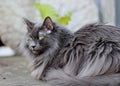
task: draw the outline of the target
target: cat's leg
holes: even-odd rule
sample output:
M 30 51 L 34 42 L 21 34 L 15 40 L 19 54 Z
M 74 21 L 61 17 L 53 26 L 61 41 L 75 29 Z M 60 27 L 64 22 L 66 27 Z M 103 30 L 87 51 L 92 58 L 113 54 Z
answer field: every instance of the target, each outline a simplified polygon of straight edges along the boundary
M 120 86 L 120 74 L 114 74 L 102 76 L 89 77 L 85 77 L 80 79 L 80 78 L 78 79 L 77 77 L 73 76 L 71 76 L 67 74 L 61 69 L 52 69 L 50 70 L 49 70 L 46 76 L 46 81 L 51 84 L 53 85 L 51 86 Z

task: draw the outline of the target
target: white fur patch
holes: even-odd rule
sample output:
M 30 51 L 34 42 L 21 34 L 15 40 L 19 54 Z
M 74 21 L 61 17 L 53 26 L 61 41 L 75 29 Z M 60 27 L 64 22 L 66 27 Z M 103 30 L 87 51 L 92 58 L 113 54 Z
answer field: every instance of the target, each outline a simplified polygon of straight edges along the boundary
M 31 75 L 35 78 L 38 79 L 40 79 L 44 69 L 46 65 L 45 61 L 41 66 L 32 71 Z

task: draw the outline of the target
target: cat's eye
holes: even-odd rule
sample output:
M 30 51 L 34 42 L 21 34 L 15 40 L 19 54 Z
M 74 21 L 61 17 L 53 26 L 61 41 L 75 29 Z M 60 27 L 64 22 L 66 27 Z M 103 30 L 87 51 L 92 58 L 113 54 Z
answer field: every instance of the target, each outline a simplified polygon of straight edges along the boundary
M 45 36 L 39 36 L 39 40 L 42 40 L 44 37 Z
M 34 40 L 30 37 L 29 36 L 28 41 Z

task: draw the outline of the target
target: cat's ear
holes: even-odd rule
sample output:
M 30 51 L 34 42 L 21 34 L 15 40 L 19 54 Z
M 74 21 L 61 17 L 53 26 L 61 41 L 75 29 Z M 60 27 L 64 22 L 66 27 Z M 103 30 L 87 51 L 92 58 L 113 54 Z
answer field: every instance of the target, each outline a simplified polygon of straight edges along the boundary
M 23 18 L 24 21 L 27 26 L 27 29 L 29 33 L 33 28 L 34 26 L 34 23 L 25 18 Z
M 46 29 L 51 30 L 53 30 L 53 24 L 52 20 L 48 15 L 44 20 L 43 25 Z

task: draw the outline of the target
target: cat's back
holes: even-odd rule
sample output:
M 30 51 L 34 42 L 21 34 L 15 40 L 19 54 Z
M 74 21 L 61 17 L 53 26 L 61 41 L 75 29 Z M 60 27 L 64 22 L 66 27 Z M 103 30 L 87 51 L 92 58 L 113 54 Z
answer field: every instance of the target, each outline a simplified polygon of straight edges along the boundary
M 64 69 L 66 69 L 65 71 L 69 73 L 67 74 L 76 74 L 78 77 L 93 76 L 110 73 L 114 73 L 119 71 L 120 65 L 120 32 L 120 28 L 118 27 L 106 25 L 103 25 L 91 24 L 83 27 L 74 34 L 74 38 L 69 42 L 67 46 L 66 46 L 62 49 L 61 50 L 59 54 L 59 58 L 63 57 L 66 60 L 64 61 L 69 63 L 69 65 Z M 75 69 L 73 68 L 80 68 L 79 70 Z M 78 62 L 79 63 L 74 63 L 74 62 Z M 80 63 L 80 65 L 77 64 Z M 69 69 L 71 70 L 68 70 Z M 72 69 L 72 72 L 71 71 Z M 78 72 L 79 71 L 81 72 Z
M 75 36 L 78 41 L 84 43 L 92 43 L 96 41 L 99 41 L 101 38 L 106 40 L 117 41 L 117 42 L 120 41 L 120 27 L 113 26 L 109 25 L 104 25 L 94 24 L 90 24 L 88 25 L 87 25 L 81 28 L 77 31 L 75 32 Z

